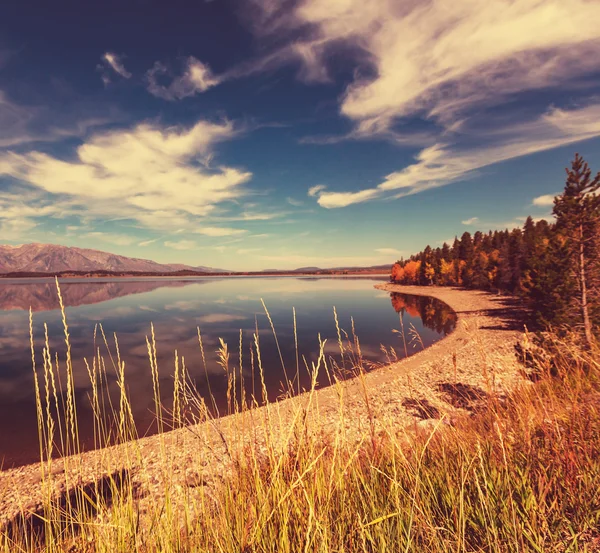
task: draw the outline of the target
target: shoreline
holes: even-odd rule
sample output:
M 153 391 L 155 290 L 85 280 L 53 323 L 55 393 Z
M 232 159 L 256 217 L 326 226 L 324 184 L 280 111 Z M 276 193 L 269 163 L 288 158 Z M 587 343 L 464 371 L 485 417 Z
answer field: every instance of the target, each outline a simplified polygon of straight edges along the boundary
M 383 283 L 374 286 L 379 290 L 434 297 L 444 302 L 456 312 L 458 318 L 455 330 L 431 346 L 397 362 L 372 370 L 360 378 L 354 378 L 272 404 L 189 427 L 182 428 L 104 449 L 86 452 L 80 456 L 53 460 L 47 479 L 60 494 L 68 491 L 71 481 L 79 485 L 93 482 L 123 469 L 127 470 L 136 488 L 142 490 L 140 505 L 142 512 L 158 499 L 166 484 L 179 490 L 183 501 L 187 494 L 199 491 L 191 482 L 201 480 L 203 488 L 216 486 L 225 475 L 232 472 L 235 452 L 249 446 L 265 450 L 267 442 L 287 445 L 293 422 L 305 415 L 311 431 L 332 436 L 343 434 L 345 440 L 358 440 L 367 428 L 374 432 L 389 425 L 404 430 L 421 424 L 405 400 L 424 401 L 450 419 L 457 411 L 440 392 L 440 384 L 451 382 L 459 383 L 485 391 L 508 391 L 520 381 L 513 346 L 522 329 L 523 308 L 516 304 L 514 299 L 482 292 L 442 287 L 401 286 Z M 36 511 L 46 496 L 43 489 L 40 463 L 0 471 L 0 528 L 23 511 Z

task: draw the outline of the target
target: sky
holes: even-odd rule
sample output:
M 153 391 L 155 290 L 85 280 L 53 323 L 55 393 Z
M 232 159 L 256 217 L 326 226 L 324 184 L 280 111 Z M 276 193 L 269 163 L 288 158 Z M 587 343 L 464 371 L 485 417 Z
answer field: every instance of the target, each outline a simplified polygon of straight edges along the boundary
M 551 218 L 552 197 L 563 189 L 566 168 L 577 151 L 598 171 L 600 164 L 600 2 L 592 0 L 150 0 L 87 1 L 5 0 L 0 5 L 0 244 L 38 242 L 90 248 L 163 262 L 246 270 L 386 264 L 469 231 L 519 227 L 527 217 Z

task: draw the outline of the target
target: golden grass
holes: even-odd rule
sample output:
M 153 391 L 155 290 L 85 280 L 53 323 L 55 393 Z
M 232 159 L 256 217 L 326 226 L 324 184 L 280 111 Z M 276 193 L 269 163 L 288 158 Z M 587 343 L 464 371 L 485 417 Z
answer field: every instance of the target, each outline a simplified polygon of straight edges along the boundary
M 97 448 L 113 442 L 128 443 L 126 458 L 120 461 L 124 469 L 86 487 L 70 476 L 72 494 L 55 494 L 52 466 L 55 455 L 74 454 L 64 461 L 72 476 L 83 459 L 78 450 L 76 409 L 71 360 L 67 357 L 64 389 L 46 339 L 42 382 L 34 366 L 40 440 L 43 504 L 34 516 L 26 512 L 0 535 L 0 552 L 66 551 L 81 552 L 335 552 L 600 551 L 600 351 L 581 348 L 575 337 L 554 338 L 551 363 L 533 362 L 540 379 L 501 398 L 491 394 L 478 404 L 476 412 L 453 421 L 438 420 L 424 430 L 414 431 L 391 427 L 376 431 L 370 410 L 366 433 L 351 440 L 344 433 L 343 393 L 340 397 L 340 422 L 326 435 L 310 423 L 320 416 L 314 396 L 318 373 L 325 372 L 335 386 L 337 369 L 324 354 L 324 343 L 317 363 L 307 366 L 312 382 L 305 401 L 284 420 L 279 405 L 267 402 L 258 332 L 250 359 L 251 371 L 261 373 L 260 398 L 244 388 L 241 347 L 236 365 L 225 343 L 221 344 L 219 362 L 227 378 L 228 412 L 239 415 L 226 436 L 210 417 L 204 398 L 196 396 L 186 376 L 185 361 L 175 354 L 172 410 L 166 415 L 160 397 L 154 331 L 147 341 L 154 390 L 163 484 L 149 511 L 142 513 L 127 470 L 142 463 L 127 393 L 125 365 L 118 351 L 112 362 L 120 390 L 120 403 L 114 406 L 102 393 L 108 370 L 99 353 L 88 366 Z M 182 491 L 169 478 L 177 455 L 163 444 L 169 424 L 180 426 L 191 422 L 207 424 L 217 431 L 233 469 L 214 487 L 199 485 Z M 364 373 L 357 337 L 344 341 L 338 326 L 340 354 L 356 368 L 359 379 Z M 259 439 L 242 414 L 262 404 L 264 432 Z M 191 469 L 202 461 L 191 448 Z M 190 440 L 205 427 L 190 427 Z M 368 405 L 369 392 L 363 379 L 362 392 Z M 64 317 L 65 338 L 69 352 L 68 326 Z M 297 389 L 285 374 L 290 393 Z M 197 333 L 203 358 L 201 333 Z

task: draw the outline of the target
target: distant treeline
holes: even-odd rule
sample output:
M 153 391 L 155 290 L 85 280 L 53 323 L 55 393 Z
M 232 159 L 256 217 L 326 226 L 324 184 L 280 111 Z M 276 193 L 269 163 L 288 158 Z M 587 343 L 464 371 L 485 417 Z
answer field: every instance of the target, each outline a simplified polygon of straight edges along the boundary
M 522 229 L 465 233 L 450 245 L 446 243 L 440 248 L 426 247 L 422 252 L 395 263 L 392 269 L 391 281 L 404 284 L 455 286 L 514 294 L 524 298 L 530 305 L 535 322 L 541 325 L 580 324 L 589 341 L 600 324 L 600 306 L 599 297 L 600 275 L 600 172 L 592 179 L 590 168 L 578 154 L 567 173 L 567 181 L 563 194 L 555 197 L 553 212 L 556 220 L 551 223 L 545 220 L 535 221 L 529 216 Z
M 0 273 L 0 278 L 47 278 L 51 277 L 68 278 L 91 278 L 114 277 L 192 277 L 211 276 L 215 277 L 232 276 L 273 276 L 330 275 L 354 275 L 383 274 L 390 270 L 391 264 L 379 267 L 336 269 L 324 269 L 280 271 L 276 270 L 262 271 L 216 272 L 203 272 L 184 269 L 176 271 L 164 272 L 138 271 L 110 271 L 106 270 L 80 271 L 69 270 L 65 271 L 27 272 L 23 271 Z

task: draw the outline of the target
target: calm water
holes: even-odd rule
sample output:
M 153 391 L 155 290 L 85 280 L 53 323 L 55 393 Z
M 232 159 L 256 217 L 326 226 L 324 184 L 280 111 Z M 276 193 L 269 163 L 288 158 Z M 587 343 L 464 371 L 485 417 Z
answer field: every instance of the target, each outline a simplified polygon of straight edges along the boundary
M 375 279 L 292 277 L 229 278 L 179 280 L 153 279 L 67 280 L 61 284 L 69 326 L 82 441 L 89 445 L 92 433 L 89 402 L 90 384 L 83 358 L 91 362 L 98 347 L 112 374 L 107 393 L 116 392 L 116 381 L 106 347 L 97 333 L 94 347 L 94 328 L 101 322 L 114 354 L 114 336 L 116 332 L 122 358 L 125 362 L 129 394 L 140 434 L 152 432 L 152 385 L 145 338 L 154 323 L 163 398 L 168 405 L 174 367 L 174 351 L 185 358 L 187 369 L 200 394 L 207 395 L 207 380 L 198 345 L 197 327 L 201 329 L 208 367 L 208 380 L 221 412 L 225 409 L 226 381 L 223 369 L 215 362 L 220 337 L 229 345 L 232 365 L 239 366 L 240 329 L 242 338 L 242 366 L 247 390 L 252 390 L 251 350 L 257 330 L 268 393 L 273 400 L 281 394 L 284 372 L 269 322 L 261 303 L 263 298 L 275 326 L 285 368 L 291 379 L 296 375 L 296 355 L 292 307 L 296 309 L 300 378 L 293 383 L 295 388 L 308 386 L 309 380 L 302 358 L 309 364 L 317 360 L 319 349 L 318 335 L 327 340 L 324 352 L 341 365 L 333 310 L 336 306 L 340 327 L 352 337 L 352 316 L 364 359 L 370 364 L 387 362 L 387 357 L 380 347 L 393 348 L 399 358 L 405 355 L 400 322 L 404 325 L 408 355 L 420 350 L 423 345 L 412 338 L 417 332 L 424 346 L 432 344 L 454 328 L 456 316 L 447 306 L 431 298 L 386 293 L 374 289 Z M 48 324 L 51 348 L 63 362 L 66 350 L 54 281 L 37 280 L 0 281 L 0 462 L 5 467 L 38 460 L 37 433 L 29 336 L 28 307 L 34 311 L 33 326 L 36 345 L 36 365 L 41 367 L 44 323 Z M 257 396 L 261 386 L 255 373 Z M 324 374 L 318 384 L 327 385 Z

